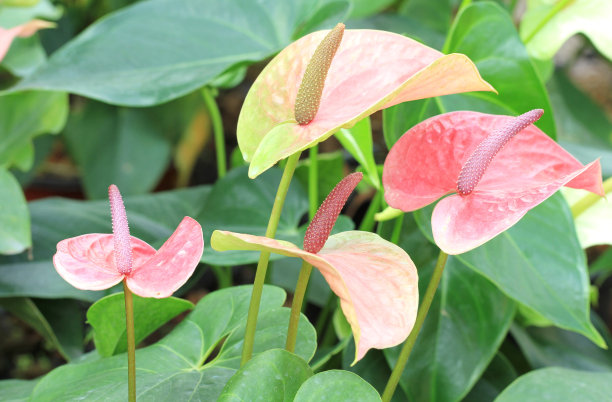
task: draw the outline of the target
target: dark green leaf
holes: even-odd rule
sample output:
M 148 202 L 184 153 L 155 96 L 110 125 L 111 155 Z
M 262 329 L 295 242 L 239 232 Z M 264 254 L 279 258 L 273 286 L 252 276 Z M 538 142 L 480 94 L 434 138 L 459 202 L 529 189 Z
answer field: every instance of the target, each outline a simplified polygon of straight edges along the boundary
M 310 0 L 288 1 L 265 0 L 257 2 L 203 0 L 158 0 L 139 2 L 98 20 L 77 37 L 54 53 L 46 64 L 18 84 L 13 90 L 36 89 L 65 91 L 119 105 L 144 106 L 162 103 L 190 92 L 201 87 L 232 66 L 261 60 L 277 52 L 289 43 L 297 27 L 305 25 L 324 3 L 314 8 Z
M 517 373 L 506 357 L 499 351 L 489 365 L 481 378 L 470 392 L 464 399 L 465 402 L 490 402 L 496 397 L 512 382 L 517 378 Z
M 341 152 L 328 153 L 318 154 L 317 160 L 318 174 L 318 202 L 321 203 L 331 191 L 345 176 L 343 156 Z M 308 158 L 299 162 L 295 172 L 295 178 L 302 184 L 303 188 L 308 188 L 308 183 L 310 159 Z
M 94 330 L 94 340 L 98 353 L 104 357 L 126 352 L 127 347 L 124 293 L 117 293 L 100 299 L 90 307 L 87 313 L 87 320 Z M 186 300 L 172 297 L 160 299 L 150 298 L 143 298 L 133 294 L 135 338 L 136 345 L 161 326 L 182 312 L 193 308 L 193 304 Z
M 382 400 L 378 393 L 370 384 L 360 377 L 352 372 L 339 370 L 331 370 L 316 374 L 304 382 L 297 393 L 294 400 L 296 402 L 320 402 L 324 401 L 337 402 L 347 402 L 360 401 L 365 402 L 374 401 L 374 402 Z
M 515 380 L 494 402 L 559 402 L 563 401 L 598 402 L 609 400 L 612 390 L 612 372 L 600 373 L 587 372 L 554 367 L 536 370 L 522 376 Z
M 218 400 L 225 402 L 253 400 L 255 398 L 271 402 L 282 401 L 292 402 L 298 390 L 304 381 L 313 375 L 312 371 L 305 360 L 285 350 L 276 349 L 264 352 L 255 357 L 240 369 L 227 383 Z
M 21 252 L 32 245 L 30 229 L 30 219 L 25 198 L 20 185 L 10 172 L 5 169 L 0 167 L 0 187 L 2 190 L 0 194 L 0 203 L 1 207 L 0 222 L 0 254 L 16 254 Z
M 517 224 L 480 247 L 457 257 L 469 267 L 488 278 L 504 293 L 549 319 L 557 326 L 583 334 L 599 345 L 603 345 L 603 340 L 591 323 L 589 317 L 589 285 L 585 257 L 576 235 L 572 216 L 566 202 L 560 194 L 556 194 L 529 212 Z M 431 212 L 433 208 L 429 206 L 415 213 L 418 223 L 431 240 Z
M 477 381 L 488 365 L 505 337 L 514 315 L 515 303 L 506 297 L 492 284 L 482 276 L 468 268 L 452 255 L 448 260 L 437 292 L 416 344 L 400 380 L 400 384 L 411 401 L 445 401 L 461 399 Z M 427 269 L 420 268 L 419 274 L 420 294 L 424 294 L 432 271 L 431 266 Z M 394 348 L 386 349 L 385 354 L 391 367 L 395 366 L 402 345 Z

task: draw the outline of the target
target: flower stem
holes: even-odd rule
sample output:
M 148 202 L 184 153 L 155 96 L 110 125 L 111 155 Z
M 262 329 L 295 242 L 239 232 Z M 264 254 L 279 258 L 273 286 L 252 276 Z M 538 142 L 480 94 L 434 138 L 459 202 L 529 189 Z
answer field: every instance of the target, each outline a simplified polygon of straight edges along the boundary
M 308 183 L 309 205 L 309 216 L 311 220 L 314 216 L 319 206 L 318 196 L 318 146 L 316 145 L 311 147 L 309 151 L 309 170 Z
M 309 280 L 312 270 L 312 265 L 304 261 L 302 265 L 294 293 L 289 324 L 288 328 L 286 344 L 286 350 L 293 353 L 295 349 L 300 315 L 303 302 Z
M 418 311 L 416 321 L 412 331 L 405 342 L 397 361 L 386 386 L 382 398 L 382 402 L 389 402 L 391 399 L 413 348 L 416 340 L 421 329 L 433 300 L 445 267 L 448 255 L 441 250 L 431 278 L 421 304 Z
M 567 6 L 574 0 L 560 0 L 555 4 L 547 14 L 525 38 L 522 43 L 526 44 L 529 43 L 542 28 L 560 11 Z
M 123 284 L 125 301 L 126 323 L 127 346 L 128 368 L 128 398 L 129 402 L 136 402 L 136 384 L 135 361 L 135 346 L 134 323 L 134 319 L 133 298 L 132 293 L 127 286 L 126 280 L 124 279 Z
M 394 244 L 398 245 L 403 225 L 404 215 L 403 213 L 397 217 L 394 224 L 393 230 L 390 241 Z
M 212 92 L 208 86 L 206 86 L 201 89 L 201 93 L 212 122 L 214 134 L 216 155 L 217 162 L 218 176 L 220 178 L 224 177 L 227 169 L 224 131 L 220 112 Z
M 244 342 L 241 361 L 241 366 L 250 360 L 252 354 L 258 313 L 269 261 L 270 252 L 261 252 L 256 272 L 246 325 Z M 266 232 L 266 237 L 274 238 L 282 210 L 289 187 L 292 178 L 300 155 L 299 151 L 288 158 L 277 192 L 271 214 L 269 220 Z
M 601 199 L 602 197 L 598 195 L 593 193 L 589 193 L 582 198 L 571 207 L 571 211 L 574 218 L 576 218 L 585 211 Z M 605 194 L 612 191 L 612 176 L 603 182 L 603 189 Z
M 359 227 L 359 230 L 364 231 L 372 231 L 374 227 L 375 222 L 374 218 L 375 214 L 379 211 L 382 199 L 382 191 L 377 190 L 369 206 Z

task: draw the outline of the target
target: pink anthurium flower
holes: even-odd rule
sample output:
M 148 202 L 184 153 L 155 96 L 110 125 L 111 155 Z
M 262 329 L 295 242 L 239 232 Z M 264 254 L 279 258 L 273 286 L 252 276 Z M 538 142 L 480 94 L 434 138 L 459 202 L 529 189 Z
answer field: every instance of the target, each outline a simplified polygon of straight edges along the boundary
M 39 20 L 32 20 L 28 22 L 8 29 L 0 27 L 0 61 L 4 58 L 10 47 L 14 39 L 18 37 L 28 37 L 34 34 L 37 30 L 47 28 L 54 27 L 55 24 L 47 21 Z
M 316 102 L 318 110 L 311 121 L 298 123 L 294 111 L 297 96 L 308 66 L 318 46 L 326 47 L 323 39 L 329 31 L 321 31 L 310 34 L 291 44 L 277 55 L 260 74 L 248 93 L 240 113 L 237 130 L 237 137 L 244 159 L 251 162 L 249 176 L 254 178 L 280 160 L 326 139 L 341 128 L 350 128 L 358 121 L 379 110 L 407 101 L 448 94 L 471 91 L 495 91 L 492 87 L 482 79 L 473 63 L 465 55 L 459 54 L 446 55 L 404 36 L 384 31 L 370 30 L 346 30 L 343 35 L 336 35 L 335 49 L 318 63 L 329 69 L 324 82 L 317 82 L 315 87 L 322 92 Z
M 435 242 L 447 254 L 460 254 L 476 248 L 517 223 L 528 211 L 544 201 L 563 186 L 587 190 L 603 196 L 600 163 L 596 161 L 584 166 L 532 123 L 542 115 L 543 110 L 537 109 L 516 117 L 493 115 L 464 111 L 449 113 L 433 117 L 417 125 L 404 134 L 391 150 L 384 164 L 383 179 L 386 200 L 390 206 L 407 212 L 419 209 L 450 193 L 457 193 L 441 200 L 435 207 L 432 217 L 432 229 Z
M 200 261 L 204 246 L 202 230 L 198 222 L 189 217 L 185 217 L 171 236 L 157 251 L 145 242 L 135 237 L 130 236 L 125 209 L 119 191 L 115 185 L 110 185 L 109 190 L 113 228 L 113 234 L 87 234 L 63 240 L 57 244 L 57 252 L 54 256 L 53 263 L 60 276 L 77 289 L 92 290 L 100 290 L 109 288 L 124 280 L 131 291 L 139 296 L 161 298 L 168 297 L 188 280 Z
M 355 338 L 356 348 L 355 362 L 362 358 L 370 348 L 386 348 L 399 344 L 408 336 L 415 322 L 418 305 L 418 278 L 416 268 L 407 253 L 399 247 L 370 232 L 351 231 L 329 236 L 336 219 L 348 197 L 362 177 L 362 173 L 353 173 L 340 182 L 323 203 L 307 230 L 304 242 L 304 250 L 289 242 L 263 237 L 217 230 L 212 234 L 211 246 L 218 251 L 243 250 L 268 251 L 287 256 L 300 258 L 319 269 L 335 294 L 340 298 L 342 311 L 350 324 Z

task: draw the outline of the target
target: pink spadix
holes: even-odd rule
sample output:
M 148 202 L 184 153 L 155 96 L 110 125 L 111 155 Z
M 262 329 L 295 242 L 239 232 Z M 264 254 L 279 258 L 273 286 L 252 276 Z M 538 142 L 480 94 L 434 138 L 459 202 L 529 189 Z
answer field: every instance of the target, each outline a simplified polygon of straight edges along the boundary
M 133 262 L 129 228 L 125 209 L 121 195 L 116 185 L 112 184 L 109 188 L 109 195 L 113 233 L 114 252 L 115 262 L 118 271 L 122 274 L 130 274 Z
M 464 196 L 471 193 L 479 182 L 495 156 L 512 138 L 525 128 L 539 119 L 544 113 L 543 109 L 534 109 L 517 117 L 502 127 L 495 130 L 480 143 L 470 156 L 463 166 L 459 175 L 457 182 L 457 193 Z
M 311 253 L 318 253 L 323 247 L 330 234 L 333 227 L 338 217 L 348 198 L 362 178 L 363 174 L 359 172 L 348 175 L 339 182 L 334 189 L 330 192 L 317 211 L 306 231 L 304 241 L 304 250 Z

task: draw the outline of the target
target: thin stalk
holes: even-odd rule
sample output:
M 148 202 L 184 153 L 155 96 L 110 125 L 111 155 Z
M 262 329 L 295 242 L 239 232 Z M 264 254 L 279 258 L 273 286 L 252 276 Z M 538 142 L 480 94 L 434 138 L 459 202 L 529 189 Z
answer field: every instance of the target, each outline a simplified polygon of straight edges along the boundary
M 391 399 L 413 348 L 433 300 L 445 267 L 448 255 L 441 250 L 431 279 L 429 283 L 421 304 L 418 311 L 416 320 L 412 331 L 405 342 L 383 393 L 382 402 L 389 402 Z
M 293 353 L 295 349 L 300 315 L 303 302 L 309 280 L 312 270 L 312 265 L 304 261 L 302 265 L 294 293 L 289 324 L 288 328 L 286 344 L 286 350 Z
M 323 328 L 328 319 L 329 316 L 332 310 L 335 306 L 335 294 L 330 291 L 328 298 L 324 307 L 319 316 L 315 325 L 315 332 L 318 334 L 322 333 Z
M 390 241 L 394 244 L 398 245 L 398 244 L 402 229 L 404 217 L 404 214 L 400 214 L 395 220 L 393 230 Z
M 576 218 L 602 198 L 598 194 L 589 193 L 582 198 L 571 207 L 572 214 L 574 218 Z M 612 176 L 603 182 L 603 186 L 604 194 L 612 191 Z
M 230 267 L 222 266 L 213 266 L 211 267 L 216 278 L 218 283 L 218 288 L 221 289 L 233 286 L 232 276 L 232 272 Z
M 241 360 L 241 366 L 250 360 L 252 354 L 258 313 L 269 261 L 270 253 L 263 251 L 260 255 L 253 286 L 253 290 L 248 314 Z M 271 214 L 269 220 L 266 232 L 266 237 L 270 238 L 274 238 L 290 183 L 300 156 L 299 151 L 288 158 L 277 192 Z
M 560 11 L 567 6 L 571 2 L 575 0 L 561 0 L 554 5 L 548 13 L 529 34 L 525 38 L 523 42 L 525 44 L 529 43 L 542 28 Z
M 220 111 L 210 88 L 206 86 L 201 89 L 201 93 L 207 109 L 208 109 L 213 127 L 217 163 L 218 175 L 219 178 L 223 178 L 226 174 L 227 168 L 224 131 Z
M 123 281 L 125 303 L 126 321 L 127 348 L 128 366 L 128 398 L 129 402 L 136 402 L 136 383 L 135 360 L 135 343 L 134 320 L 133 298 L 132 293 L 127 286 L 126 280 Z
M 309 216 L 311 221 L 314 216 L 319 206 L 318 183 L 318 146 L 316 145 L 311 147 L 309 151 L 309 170 L 308 183 L 309 205 Z
M 359 230 L 364 231 L 372 231 L 375 223 L 374 216 L 377 212 L 379 212 L 382 199 L 382 191 L 376 191 L 376 192 L 372 200 L 360 225 Z

